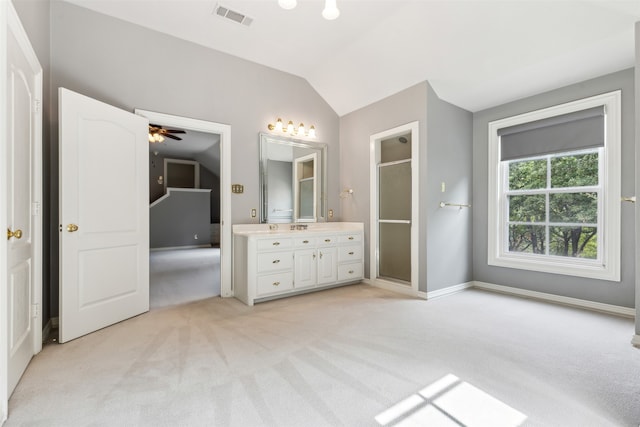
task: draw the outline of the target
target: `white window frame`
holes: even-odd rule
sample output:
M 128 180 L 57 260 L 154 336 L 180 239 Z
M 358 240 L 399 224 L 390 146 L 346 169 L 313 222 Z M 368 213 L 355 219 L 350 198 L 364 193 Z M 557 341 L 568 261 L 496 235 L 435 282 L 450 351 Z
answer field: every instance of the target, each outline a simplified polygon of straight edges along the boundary
M 611 92 L 511 117 L 490 122 L 488 128 L 488 265 L 613 281 L 620 281 L 620 246 L 621 224 L 620 218 L 621 180 L 621 90 Z M 506 226 L 508 219 L 504 201 L 507 183 L 504 178 L 506 163 L 500 161 L 501 143 L 498 131 L 503 128 L 592 108 L 604 105 L 605 115 L 605 141 L 604 148 L 600 150 L 600 175 L 602 207 L 598 214 L 598 223 L 601 228 L 600 235 L 598 259 L 592 260 L 568 257 L 546 256 L 510 252 L 505 244 L 508 231 Z

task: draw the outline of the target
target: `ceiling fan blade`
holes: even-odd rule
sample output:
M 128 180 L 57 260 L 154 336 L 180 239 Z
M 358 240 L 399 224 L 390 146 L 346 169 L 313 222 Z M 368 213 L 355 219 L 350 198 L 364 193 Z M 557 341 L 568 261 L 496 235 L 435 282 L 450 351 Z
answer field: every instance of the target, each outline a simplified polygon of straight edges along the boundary
M 166 137 L 176 140 L 182 140 L 182 138 L 180 138 L 171 134 L 165 133 L 164 132 L 163 136 Z
M 182 130 L 172 129 L 164 129 L 165 132 L 169 133 L 186 134 L 186 131 Z

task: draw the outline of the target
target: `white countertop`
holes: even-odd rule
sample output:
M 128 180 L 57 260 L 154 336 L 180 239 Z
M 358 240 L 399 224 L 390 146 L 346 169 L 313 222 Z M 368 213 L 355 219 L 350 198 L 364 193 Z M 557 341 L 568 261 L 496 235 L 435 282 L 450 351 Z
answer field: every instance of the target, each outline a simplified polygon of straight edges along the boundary
M 325 222 L 323 223 L 302 223 L 262 224 L 233 224 L 232 229 L 234 234 L 247 236 L 258 235 L 280 236 L 285 235 L 293 235 L 303 233 L 322 233 L 360 231 L 364 231 L 364 224 L 359 222 Z M 306 225 L 307 229 L 300 229 L 291 230 L 291 225 Z

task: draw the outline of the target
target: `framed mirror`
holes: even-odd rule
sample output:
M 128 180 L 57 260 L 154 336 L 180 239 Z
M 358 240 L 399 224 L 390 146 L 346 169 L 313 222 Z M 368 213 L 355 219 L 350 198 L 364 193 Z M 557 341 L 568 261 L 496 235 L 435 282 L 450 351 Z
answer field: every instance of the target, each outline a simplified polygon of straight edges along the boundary
M 327 179 L 327 144 L 306 141 L 264 133 L 260 133 L 260 223 L 325 222 L 326 218 L 327 203 L 326 199 Z

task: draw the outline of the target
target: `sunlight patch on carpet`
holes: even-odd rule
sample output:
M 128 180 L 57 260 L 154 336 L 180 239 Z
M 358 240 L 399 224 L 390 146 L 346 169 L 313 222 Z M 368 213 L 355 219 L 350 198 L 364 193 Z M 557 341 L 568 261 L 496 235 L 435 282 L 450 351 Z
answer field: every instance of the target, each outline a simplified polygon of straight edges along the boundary
M 523 425 L 527 416 L 487 393 L 449 373 L 444 377 L 427 386 L 419 392 L 410 396 L 384 411 L 374 418 L 381 426 L 389 426 L 404 427 L 426 425 L 465 427 L 517 427 Z

